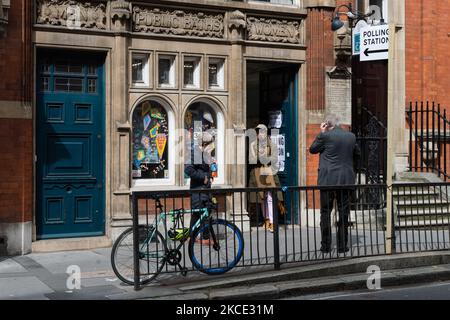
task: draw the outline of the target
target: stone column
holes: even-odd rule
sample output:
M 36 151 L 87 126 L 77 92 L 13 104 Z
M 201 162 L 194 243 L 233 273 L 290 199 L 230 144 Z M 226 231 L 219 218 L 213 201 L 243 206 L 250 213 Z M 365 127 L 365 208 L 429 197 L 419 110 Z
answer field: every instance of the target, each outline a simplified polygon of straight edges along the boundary
M 119 0 L 110 2 L 111 24 L 111 28 L 115 33 L 115 42 L 111 59 L 111 70 L 112 78 L 111 83 L 112 101 L 111 119 L 112 121 L 110 165 L 112 198 L 111 204 L 112 216 L 112 227 L 121 226 L 123 220 L 128 225 L 131 218 L 130 203 L 129 199 L 130 177 L 129 167 L 130 133 L 131 128 L 129 120 L 128 95 L 128 32 L 130 28 L 131 8 L 131 3 L 123 0 Z M 112 228 L 112 238 L 119 230 L 117 228 Z
M 408 171 L 408 147 L 405 123 L 405 102 L 406 100 L 405 85 L 405 0 L 399 0 L 397 1 L 389 1 L 389 24 L 394 25 L 395 34 L 389 38 L 394 39 L 390 48 L 394 49 L 391 57 L 388 77 L 389 81 L 388 92 L 388 109 L 391 109 L 393 115 L 404 115 L 402 116 L 394 116 L 387 119 L 392 122 L 393 134 L 394 140 L 392 146 L 394 154 L 393 162 L 394 168 L 393 173 Z
M 238 10 L 237 10 L 228 13 L 228 21 L 229 37 L 231 41 L 231 49 L 229 81 L 229 104 L 228 117 L 234 131 L 233 142 L 229 141 L 233 146 L 233 150 L 228 157 L 229 164 L 228 183 L 235 187 L 246 187 L 245 140 L 246 114 L 245 89 L 246 85 L 245 74 L 245 61 L 243 57 L 243 41 L 245 36 L 246 24 L 246 15 Z M 234 219 L 237 225 L 245 230 L 249 229 L 249 221 L 245 206 L 246 203 L 245 196 L 241 198 L 240 194 L 234 194 L 234 202 L 232 197 L 227 198 L 227 207 L 231 209 L 234 205 L 234 209 L 231 213 L 235 215 Z
M 245 62 L 243 58 L 243 42 L 246 25 L 245 14 L 237 10 L 232 12 L 228 13 L 229 38 L 231 39 L 231 49 L 229 81 L 229 104 L 228 117 L 231 123 L 234 128 L 240 128 L 245 127 L 246 117 L 244 90 L 246 85 L 245 80 Z M 242 164 L 240 160 L 243 156 L 238 152 L 245 152 L 245 137 L 236 132 L 234 144 L 236 142 L 235 149 L 236 151 L 231 160 L 235 165 L 229 165 L 229 183 L 236 187 L 240 187 L 245 186 L 245 164 Z

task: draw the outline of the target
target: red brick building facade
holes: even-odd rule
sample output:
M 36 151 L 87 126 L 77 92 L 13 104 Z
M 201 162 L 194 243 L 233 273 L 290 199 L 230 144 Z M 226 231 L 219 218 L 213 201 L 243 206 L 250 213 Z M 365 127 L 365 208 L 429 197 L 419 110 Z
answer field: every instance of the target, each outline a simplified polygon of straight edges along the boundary
M 406 96 L 406 101 L 434 101 L 445 107 L 450 111 L 450 96 L 449 92 L 450 74 L 450 30 L 448 26 L 450 0 L 434 1 L 406 1 Z
M 33 163 L 32 159 L 33 151 L 32 90 L 32 75 L 31 16 L 31 1 L 25 0 L 7 1 L 3 0 L 3 10 L 4 24 L 0 26 L 3 31 L 0 34 L 0 142 L 2 148 L 0 155 L 0 252 L 6 250 L 9 254 L 29 252 L 30 247 L 24 248 L 21 239 L 31 239 L 33 184 L 33 177 L 32 173 Z
M 0 15 L 0 96 L 0 144 L 2 148 L 0 155 L 0 255 L 6 251 L 10 254 L 30 252 L 34 229 L 33 218 L 35 213 L 34 194 L 34 150 L 35 142 L 33 104 L 35 94 L 33 78 L 36 64 L 32 41 L 33 1 L 25 0 L 0 0 L 0 10 L 7 13 L 7 19 L 5 14 Z M 426 2 L 422 1 L 406 0 L 406 101 L 425 100 L 436 101 L 447 107 L 450 105 L 450 96 L 447 88 L 450 78 L 449 50 L 450 46 L 450 32 L 447 28 L 450 0 Z M 301 184 L 316 185 L 319 156 L 312 156 L 307 150 L 318 133 L 320 124 L 327 109 L 326 87 L 327 71 L 337 64 L 336 33 L 331 30 L 331 22 L 336 6 L 349 3 L 344 0 L 304 0 L 302 10 L 306 10 L 305 29 L 306 61 L 302 68 L 305 67 L 304 104 L 302 123 L 299 130 L 299 138 L 303 140 L 304 149 L 298 151 L 300 157 L 305 157 L 305 167 L 299 170 Z M 373 1 L 358 1 L 360 11 L 365 11 L 361 4 L 369 4 Z

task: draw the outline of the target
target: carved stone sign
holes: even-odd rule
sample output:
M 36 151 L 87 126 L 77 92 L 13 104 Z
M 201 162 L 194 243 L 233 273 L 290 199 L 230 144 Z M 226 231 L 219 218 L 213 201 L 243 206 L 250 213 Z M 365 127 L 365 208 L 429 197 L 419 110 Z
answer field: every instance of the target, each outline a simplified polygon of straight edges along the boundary
M 290 21 L 267 18 L 247 17 L 248 40 L 262 41 L 275 42 L 292 43 L 294 44 L 301 43 L 300 30 L 300 23 L 296 21 Z
M 133 31 L 160 34 L 166 34 L 181 35 L 216 38 L 224 38 L 224 16 L 221 14 L 211 15 L 200 12 L 187 12 L 180 10 L 164 10 L 157 8 L 150 8 L 135 6 L 133 9 Z
M 326 81 L 326 108 L 327 112 L 336 114 L 340 115 L 342 124 L 347 125 L 351 124 L 351 78 L 349 77 L 333 77 L 331 76 L 333 69 L 331 69 L 327 72 Z
M 46 24 L 58 26 L 62 26 L 76 29 L 80 28 L 99 29 L 106 29 L 106 5 L 103 3 L 94 3 L 81 1 L 65 0 L 37 0 L 37 15 L 36 24 Z

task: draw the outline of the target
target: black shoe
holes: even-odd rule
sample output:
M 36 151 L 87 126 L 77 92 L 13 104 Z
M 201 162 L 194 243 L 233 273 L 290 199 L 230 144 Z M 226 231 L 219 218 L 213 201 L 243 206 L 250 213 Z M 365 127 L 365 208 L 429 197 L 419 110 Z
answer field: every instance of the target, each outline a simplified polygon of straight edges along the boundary
M 338 251 L 340 253 L 344 253 L 349 251 L 349 248 L 347 247 L 343 248 L 339 248 Z
M 321 247 L 320 250 L 322 253 L 330 253 L 331 251 L 332 250 L 328 247 Z

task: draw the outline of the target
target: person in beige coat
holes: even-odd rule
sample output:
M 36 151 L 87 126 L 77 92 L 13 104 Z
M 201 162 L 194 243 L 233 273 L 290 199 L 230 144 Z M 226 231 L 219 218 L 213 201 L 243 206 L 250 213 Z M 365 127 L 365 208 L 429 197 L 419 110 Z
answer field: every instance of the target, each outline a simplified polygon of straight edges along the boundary
M 258 131 L 258 138 L 250 144 L 250 157 L 257 157 L 257 164 L 251 171 L 248 186 L 251 188 L 275 188 L 280 187 L 280 182 L 276 172 L 274 172 L 273 167 L 267 161 L 267 159 L 271 158 L 271 152 L 274 148 L 271 145 L 270 140 L 267 136 L 267 128 L 263 125 L 259 124 L 256 128 Z M 250 192 L 249 198 L 249 202 L 260 206 L 264 219 L 264 226 L 271 232 L 273 232 L 273 197 L 271 191 L 260 191 L 258 192 Z M 278 201 L 283 201 L 283 195 L 281 191 L 277 192 Z

